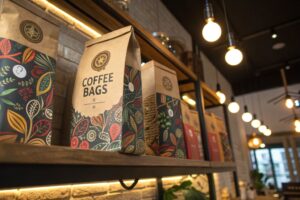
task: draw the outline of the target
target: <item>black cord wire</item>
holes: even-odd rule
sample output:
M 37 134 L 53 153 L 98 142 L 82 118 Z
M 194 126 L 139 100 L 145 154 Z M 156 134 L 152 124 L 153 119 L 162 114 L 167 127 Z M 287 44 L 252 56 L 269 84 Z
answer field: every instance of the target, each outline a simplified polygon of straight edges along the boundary
M 225 18 L 225 22 L 228 34 L 230 31 L 228 20 L 227 10 L 226 7 L 225 0 L 222 0 L 223 7 L 224 11 Z

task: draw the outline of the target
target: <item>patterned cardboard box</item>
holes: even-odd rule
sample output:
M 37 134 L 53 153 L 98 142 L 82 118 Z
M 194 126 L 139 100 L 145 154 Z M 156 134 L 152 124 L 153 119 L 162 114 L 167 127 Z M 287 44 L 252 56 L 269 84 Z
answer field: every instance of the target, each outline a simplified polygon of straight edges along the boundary
M 153 155 L 158 155 L 168 157 L 186 158 L 186 153 L 183 132 L 182 119 L 180 107 L 180 102 L 179 89 L 176 74 L 174 71 L 154 61 L 151 61 L 142 66 L 143 96 L 145 119 L 145 132 L 146 154 Z
M 204 160 L 204 155 L 202 142 L 201 131 L 200 125 L 199 116 L 198 112 L 194 110 L 190 110 L 191 120 L 192 126 L 194 129 L 197 136 L 199 147 L 200 159 L 203 160 Z

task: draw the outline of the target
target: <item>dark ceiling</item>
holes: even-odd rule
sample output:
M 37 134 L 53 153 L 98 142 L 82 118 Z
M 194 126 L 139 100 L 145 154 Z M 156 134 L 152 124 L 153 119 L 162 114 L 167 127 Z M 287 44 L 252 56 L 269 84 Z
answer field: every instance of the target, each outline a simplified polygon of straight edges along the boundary
M 222 37 L 216 42 L 211 44 L 205 41 L 202 37 L 201 31 L 204 24 L 204 1 L 198 0 L 161 0 L 192 36 L 193 39 L 212 62 L 230 82 L 234 91 L 235 95 L 238 95 L 255 91 L 277 87 L 282 85 L 279 69 L 286 66 L 290 66 L 286 72 L 288 84 L 300 83 L 300 0 L 225 0 L 230 27 L 238 41 L 238 44 L 244 55 L 244 59 L 240 65 L 236 66 L 231 66 L 225 63 L 224 56 L 227 48 L 226 29 L 224 19 L 224 14 L 222 4 L 222 0 L 210 0 L 213 6 L 215 18 L 222 28 Z M 272 45 L 279 42 L 285 42 L 285 47 L 279 50 L 273 50 Z M 271 38 L 271 27 L 277 32 L 278 36 L 275 40 Z

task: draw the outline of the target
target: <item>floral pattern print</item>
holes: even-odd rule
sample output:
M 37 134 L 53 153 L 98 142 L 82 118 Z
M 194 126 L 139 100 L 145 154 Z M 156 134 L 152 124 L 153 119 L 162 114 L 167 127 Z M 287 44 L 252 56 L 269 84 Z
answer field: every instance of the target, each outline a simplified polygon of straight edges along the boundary
M 158 113 L 159 131 L 160 135 L 159 136 L 159 143 L 158 154 L 165 157 L 171 157 L 186 158 L 186 152 L 184 139 L 183 132 L 182 117 L 180 107 L 180 100 L 174 98 L 169 96 L 157 93 L 156 96 L 157 109 Z M 158 144 L 153 144 L 155 148 Z
M 144 134 L 143 115 L 141 83 L 141 76 L 140 71 L 130 66 L 125 66 L 123 94 L 120 99 L 119 102 L 110 109 L 99 115 L 91 117 L 85 117 L 73 109 L 73 114 L 71 134 L 71 148 L 89 149 L 107 151 L 118 151 L 126 153 L 141 154 L 144 152 Z
M 0 37 L 0 142 L 12 142 L 33 144 L 40 145 L 46 144 L 50 145 L 51 141 L 53 104 L 53 88 L 55 65 L 56 64 L 54 59 L 12 40 L 6 39 Z

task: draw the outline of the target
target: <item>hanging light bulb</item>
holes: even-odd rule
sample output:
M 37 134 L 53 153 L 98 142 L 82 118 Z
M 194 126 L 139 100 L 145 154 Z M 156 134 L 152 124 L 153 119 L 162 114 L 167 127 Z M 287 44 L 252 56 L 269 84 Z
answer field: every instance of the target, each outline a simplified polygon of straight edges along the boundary
M 217 83 L 217 88 L 216 95 L 218 96 L 220 104 L 224 104 L 226 100 L 226 96 L 222 91 L 221 93 L 221 88 L 219 83 Z
M 300 120 L 296 117 L 295 116 L 294 123 L 295 127 L 300 126 Z
M 262 123 L 258 128 L 258 129 L 260 133 L 264 133 L 267 129 L 267 127 L 268 126 L 264 125 L 263 121 Z
M 268 126 L 267 129 L 262 133 L 266 136 L 270 136 L 272 133 L 272 132 L 269 128 Z
M 228 33 L 228 38 L 229 46 L 225 55 L 225 61 L 230 65 L 234 66 L 240 64 L 243 59 L 243 55 L 241 51 L 237 48 L 236 47 L 234 39 L 232 33 Z
M 228 110 L 232 113 L 237 113 L 238 112 L 240 108 L 239 104 L 235 101 L 234 97 L 231 97 L 231 101 L 228 106 Z
M 300 133 L 300 126 L 296 126 L 295 129 L 296 132 L 299 133 Z
M 288 109 L 290 109 L 294 107 L 294 102 L 290 96 L 291 95 L 286 95 L 285 104 Z
M 205 19 L 206 23 L 203 28 L 202 31 L 202 35 L 205 40 L 209 42 L 213 42 L 217 41 L 220 37 L 222 32 L 220 25 L 217 23 L 213 21 L 215 20 L 214 18 L 212 6 L 210 3 L 206 2 L 205 5 L 205 9 L 204 11 L 205 15 Z
M 262 140 L 258 137 L 257 137 L 255 132 L 254 131 L 251 137 L 248 142 L 248 144 L 249 148 L 253 148 L 254 149 L 259 148 L 262 143 Z
M 248 109 L 246 105 L 244 107 L 244 111 L 245 111 L 242 115 L 242 120 L 247 123 L 250 122 L 253 118 L 252 114 L 249 112 L 248 113 Z
M 253 121 L 252 119 L 251 126 L 254 128 L 258 128 L 261 124 L 260 120 L 259 120 L 256 118 L 256 114 L 253 115 Z
M 260 146 L 260 148 L 265 148 L 267 146 L 263 143 L 261 143 Z

